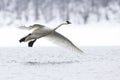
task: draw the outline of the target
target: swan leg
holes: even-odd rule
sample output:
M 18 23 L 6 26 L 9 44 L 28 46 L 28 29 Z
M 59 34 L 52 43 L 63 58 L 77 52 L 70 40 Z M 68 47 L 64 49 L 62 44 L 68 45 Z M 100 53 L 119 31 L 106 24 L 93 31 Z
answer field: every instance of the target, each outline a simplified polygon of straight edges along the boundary
M 31 40 L 28 44 L 28 47 L 32 47 L 35 42 L 37 39 L 36 39 L 32 41 Z
M 28 37 L 32 34 L 29 34 L 18 41 L 21 43 L 22 42 L 25 42 L 27 37 Z

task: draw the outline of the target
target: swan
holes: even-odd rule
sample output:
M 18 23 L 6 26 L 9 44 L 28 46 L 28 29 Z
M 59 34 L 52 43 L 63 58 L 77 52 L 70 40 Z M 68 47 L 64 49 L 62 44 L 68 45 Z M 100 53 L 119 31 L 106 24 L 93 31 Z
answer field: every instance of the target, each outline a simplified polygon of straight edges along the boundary
M 18 28 L 30 30 L 33 29 L 33 32 L 24 37 L 19 40 L 20 44 L 22 42 L 28 42 L 28 47 L 32 47 L 34 43 L 35 43 L 37 39 L 44 37 L 49 39 L 51 41 L 63 47 L 67 48 L 72 51 L 77 51 L 75 52 L 83 53 L 83 51 L 81 50 L 76 46 L 68 39 L 59 33 L 55 31 L 57 30 L 57 29 L 63 25 L 67 25 L 72 23 L 68 21 L 65 22 L 52 29 L 49 28 L 44 26 L 44 25 L 39 24 L 35 24 L 28 27 L 24 26 L 21 26 Z

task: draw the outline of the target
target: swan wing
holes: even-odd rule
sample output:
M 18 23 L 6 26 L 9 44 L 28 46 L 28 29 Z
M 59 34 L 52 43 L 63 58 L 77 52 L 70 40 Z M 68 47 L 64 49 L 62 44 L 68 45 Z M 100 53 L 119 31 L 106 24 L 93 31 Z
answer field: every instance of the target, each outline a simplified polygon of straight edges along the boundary
M 21 29 L 30 30 L 31 28 L 32 27 L 20 26 L 17 28 Z
M 30 27 L 22 26 L 17 27 L 20 29 L 31 30 L 31 29 L 35 30 L 39 28 L 44 28 L 46 26 L 38 24 L 33 24 L 35 25 L 28 26 Z
M 46 38 L 47 38 L 54 43 L 61 46 L 61 47 L 68 48 L 68 50 L 75 52 L 82 53 L 84 52 L 81 50 L 76 46 L 68 39 L 59 33 L 55 31 L 53 31 L 53 32 L 46 36 Z

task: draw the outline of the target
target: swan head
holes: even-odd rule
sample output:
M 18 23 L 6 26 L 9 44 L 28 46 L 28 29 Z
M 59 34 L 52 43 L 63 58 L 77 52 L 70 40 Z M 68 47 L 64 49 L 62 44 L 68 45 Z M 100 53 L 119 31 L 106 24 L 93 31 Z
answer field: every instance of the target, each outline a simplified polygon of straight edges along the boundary
M 66 21 L 67 24 L 71 24 L 71 22 L 70 21 Z
M 67 20 L 68 21 L 66 21 L 60 25 L 66 25 L 71 24 L 71 22 Z

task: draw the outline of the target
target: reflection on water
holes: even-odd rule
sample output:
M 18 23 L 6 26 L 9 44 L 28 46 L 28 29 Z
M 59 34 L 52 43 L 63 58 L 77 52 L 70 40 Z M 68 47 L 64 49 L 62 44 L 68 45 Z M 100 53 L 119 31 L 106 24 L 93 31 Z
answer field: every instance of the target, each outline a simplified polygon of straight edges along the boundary
M 51 61 L 45 62 L 34 62 L 30 61 L 23 63 L 26 65 L 60 65 L 58 64 L 62 65 L 60 64 L 66 64 L 79 63 L 79 61 L 75 60 L 77 61 L 67 61 L 55 62 L 56 61 L 50 62 Z

